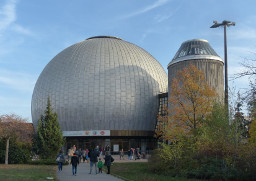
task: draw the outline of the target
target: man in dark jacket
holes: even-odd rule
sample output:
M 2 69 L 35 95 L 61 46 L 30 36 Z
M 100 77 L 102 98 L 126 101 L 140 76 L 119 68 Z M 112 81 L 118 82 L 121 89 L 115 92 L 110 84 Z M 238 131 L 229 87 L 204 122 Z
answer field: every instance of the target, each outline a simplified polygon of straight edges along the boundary
M 131 150 L 128 150 L 128 159 L 131 160 Z
M 110 168 L 111 164 L 114 160 L 112 156 L 111 156 L 109 152 L 106 152 L 105 159 L 104 157 L 105 161 L 105 165 L 107 166 L 108 170 L 107 174 L 110 174 Z
M 95 172 L 97 175 L 97 164 L 99 155 L 99 151 L 95 150 L 97 149 L 92 149 L 90 152 L 90 173 L 89 174 L 93 173 L 92 172 L 93 165 L 95 168 Z
M 77 155 L 76 154 L 75 152 L 74 154 L 71 158 L 72 170 L 73 175 L 77 176 L 76 175 L 77 171 L 77 165 L 79 164 L 79 160 Z

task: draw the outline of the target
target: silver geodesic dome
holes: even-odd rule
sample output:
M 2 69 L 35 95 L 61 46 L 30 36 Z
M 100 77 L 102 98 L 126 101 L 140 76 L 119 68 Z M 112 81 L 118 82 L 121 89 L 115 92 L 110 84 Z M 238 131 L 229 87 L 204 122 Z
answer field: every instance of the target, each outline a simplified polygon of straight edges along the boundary
M 55 56 L 44 69 L 37 80 L 33 93 L 31 106 L 32 120 L 35 126 L 36 126 L 41 114 L 43 114 L 46 107 L 48 95 L 50 98 L 53 109 L 57 112 L 62 131 L 96 130 L 153 130 L 158 112 L 158 94 L 161 92 L 167 92 L 167 75 L 163 68 L 156 59 L 140 47 L 116 37 L 104 36 L 96 36 L 77 43 L 67 48 Z

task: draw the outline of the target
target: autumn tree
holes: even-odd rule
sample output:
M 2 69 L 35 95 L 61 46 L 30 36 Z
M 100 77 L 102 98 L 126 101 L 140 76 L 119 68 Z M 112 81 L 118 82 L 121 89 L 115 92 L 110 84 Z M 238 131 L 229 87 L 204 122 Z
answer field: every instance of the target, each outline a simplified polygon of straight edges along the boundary
M 1 115 L 0 118 L 0 138 L 6 140 L 5 159 L 5 164 L 8 164 L 8 159 L 10 140 L 11 138 L 16 137 L 18 140 L 27 142 L 31 142 L 31 137 L 33 133 L 33 127 L 31 130 L 31 124 L 30 126 L 28 122 L 27 124 L 27 119 L 25 119 L 19 116 L 14 114 L 9 114 L 11 115 L 5 114 L 7 115 Z
M 64 143 L 64 139 L 62 135 L 62 131 L 59 124 L 58 119 L 57 113 L 52 111 L 54 110 L 51 107 L 50 99 L 48 96 L 48 100 L 46 109 L 44 113 L 38 122 L 37 130 L 34 141 L 34 145 L 37 149 L 38 147 L 38 152 L 42 159 L 43 158 L 54 158 Z
M 160 115 L 160 123 L 158 127 L 158 133 L 166 140 L 172 140 L 176 139 L 181 135 L 196 135 L 201 127 L 202 123 L 211 113 L 215 100 L 216 94 L 214 89 L 210 88 L 205 79 L 204 73 L 196 68 L 194 65 L 190 65 L 177 73 L 176 78 L 174 78 L 171 84 L 171 88 L 170 95 L 168 102 L 168 116 L 162 117 Z

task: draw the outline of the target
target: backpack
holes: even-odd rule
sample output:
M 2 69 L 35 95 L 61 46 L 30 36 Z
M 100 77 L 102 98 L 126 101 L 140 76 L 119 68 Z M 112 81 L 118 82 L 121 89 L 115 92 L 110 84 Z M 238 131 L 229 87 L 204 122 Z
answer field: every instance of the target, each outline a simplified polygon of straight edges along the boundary
M 111 155 L 111 162 L 115 161 L 114 160 L 114 159 Z
M 60 162 L 60 158 L 61 159 L 59 155 L 56 160 L 58 162 Z

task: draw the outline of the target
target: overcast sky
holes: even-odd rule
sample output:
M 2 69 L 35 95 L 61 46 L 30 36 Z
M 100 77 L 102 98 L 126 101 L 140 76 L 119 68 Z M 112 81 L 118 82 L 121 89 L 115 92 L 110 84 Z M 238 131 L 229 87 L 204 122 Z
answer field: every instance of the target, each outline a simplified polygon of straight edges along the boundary
M 236 22 L 236 26 L 229 27 L 227 31 L 228 43 L 228 59 L 229 65 L 228 69 L 230 78 L 235 73 L 241 71 L 241 67 L 240 63 L 246 58 L 256 58 L 254 52 L 256 52 L 256 0 L 250 0 L 243 1 L 235 0 L 125 0 L 7 0 L 0 0 L 0 114 L 15 113 L 31 121 L 31 99 L 35 83 L 43 69 L 50 60 L 61 51 L 71 45 L 93 36 L 102 35 L 116 36 L 141 47 L 147 51 L 157 59 L 167 71 L 167 65 L 172 59 L 179 48 L 182 42 L 192 39 L 206 39 L 219 55 L 224 58 L 223 28 L 209 29 L 214 19 L 221 23 L 224 19 Z M 230 81 L 230 86 L 234 87 L 238 90 L 248 87 L 248 80 L 245 78 L 233 81 Z

